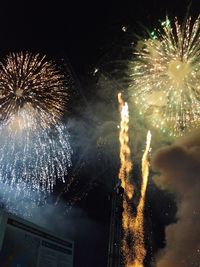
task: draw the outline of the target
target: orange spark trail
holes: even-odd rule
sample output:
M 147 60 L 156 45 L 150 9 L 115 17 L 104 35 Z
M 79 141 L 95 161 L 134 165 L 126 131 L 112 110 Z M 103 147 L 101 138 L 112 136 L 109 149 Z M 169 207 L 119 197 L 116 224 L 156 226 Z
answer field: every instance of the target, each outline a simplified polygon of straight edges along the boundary
M 135 239 L 134 244 L 134 253 L 135 257 L 133 266 L 131 267 L 141 267 L 145 266 L 143 264 L 146 254 L 144 236 L 144 213 L 145 199 L 148 180 L 149 172 L 149 168 L 148 153 L 150 149 L 151 138 L 151 134 L 149 130 L 147 134 L 146 147 L 142 159 L 142 177 L 141 194 L 138 206 L 137 207 L 137 212 L 134 225 L 134 235 Z
M 123 231 L 124 233 L 122 243 L 122 250 L 125 266 L 130 266 L 130 262 L 132 262 L 133 258 L 133 252 L 132 248 L 133 244 L 130 241 L 129 235 L 133 236 L 133 219 L 130 202 L 133 196 L 134 190 L 133 186 L 130 182 L 130 173 L 132 169 L 132 164 L 130 158 L 129 138 L 128 133 L 129 125 L 129 119 L 128 104 L 122 100 L 121 94 L 118 94 L 119 107 L 121 115 L 120 132 L 119 136 L 120 146 L 120 161 L 121 165 L 119 173 L 119 178 L 121 181 L 121 185 L 124 190 L 123 206 L 122 223 Z
M 120 146 L 120 162 L 121 164 L 119 172 L 119 178 L 121 181 L 121 185 L 124 189 L 123 206 L 122 223 L 123 231 L 122 250 L 124 262 L 125 267 L 144 267 L 143 262 L 145 258 L 146 254 L 145 246 L 144 241 L 144 210 L 146 191 L 148 180 L 149 170 L 148 153 L 150 148 L 151 138 L 151 134 L 149 130 L 147 134 L 146 148 L 143 155 L 142 160 L 142 177 L 141 194 L 137 208 L 136 216 L 134 216 L 132 209 L 132 200 L 134 193 L 134 186 L 130 182 L 130 175 L 132 168 L 132 164 L 130 159 L 129 134 L 128 136 L 129 124 L 129 119 L 128 104 L 124 102 L 120 94 L 118 94 L 119 107 L 121 115 L 120 132 L 119 136 Z
M 125 101 L 125 104 L 122 99 L 121 94 L 118 94 L 119 107 L 120 109 L 121 114 L 120 133 L 119 137 L 120 145 L 120 157 L 121 165 L 119 175 L 119 179 L 120 179 L 122 184 L 121 184 L 130 200 L 133 196 L 133 186 L 130 182 L 129 179 L 130 173 L 132 169 L 132 164 L 130 159 L 130 155 L 129 140 L 128 129 L 129 131 L 129 116 L 128 105 Z

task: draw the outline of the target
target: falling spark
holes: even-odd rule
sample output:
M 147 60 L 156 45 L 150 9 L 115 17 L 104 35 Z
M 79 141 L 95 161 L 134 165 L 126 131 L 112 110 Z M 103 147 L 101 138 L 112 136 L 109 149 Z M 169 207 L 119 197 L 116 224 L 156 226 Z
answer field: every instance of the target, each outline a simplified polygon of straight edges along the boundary
M 60 121 L 66 107 L 66 101 L 68 97 L 68 89 L 71 85 L 58 70 L 55 65 L 39 55 L 34 55 L 26 53 L 12 53 L 5 58 L 0 64 L 0 109 L 1 113 L 0 124 L 0 181 L 7 189 L 12 191 L 14 195 L 22 195 L 32 191 L 52 191 L 57 178 L 65 182 L 68 167 L 71 166 L 71 148 L 69 142 L 69 135 L 66 126 Z M 5 191 L 2 197 L 4 202 L 7 198 L 8 192 Z
M 143 263 L 146 255 L 145 245 L 144 234 L 144 213 L 145 199 L 148 180 L 149 172 L 149 168 L 148 153 L 150 149 L 151 137 L 151 133 L 149 130 L 147 134 L 146 147 L 142 159 L 142 177 L 141 194 L 137 209 L 136 217 L 134 223 L 134 240 L 135 238 L 134 245 L 134 253 L 135 257 L 133 267 L 144 267 Z
M 150 38 L 139 41 L 134 54 L 134 58 L 130 63 L 130 71 L 131 83 L 130 88 L 135 104 L 138 108 L 141 114 L 153 124 L 153 126 L 172 136 L 180 136 L 194 128 L 198 127 L 200 123 L 200 33 L 200 16 L 196 21 L 192 22 L 191 18 L 186 19 L 182 26 L 176 18 L 173 24 L 167 17 L 166 21 L 162 22 L 160 30 L 155 30 L 151 33 Z

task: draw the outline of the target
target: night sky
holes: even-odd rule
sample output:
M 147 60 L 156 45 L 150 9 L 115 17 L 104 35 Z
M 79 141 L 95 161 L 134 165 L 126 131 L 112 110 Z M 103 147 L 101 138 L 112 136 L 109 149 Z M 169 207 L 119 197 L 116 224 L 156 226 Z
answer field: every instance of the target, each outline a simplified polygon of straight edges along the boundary
M 69 64 L 75 78 L 75 84 L 69 103 L 69 107 L 64 118 L 69 126 L 72 147 L 74 151 L 72 157 L 73 165 L 68 176 L 73 176 L 75 180 L 69 188 L 69 191 L 61 195 L 61 202 L 73 208 L 58 208 L 59 220 L 55 224 L 55 229 L 61 225 L 64 233 L 75 241 L 75 267 L 105 267 L 107 263 L 108 235 L 109 237 L 110 196 L 113 186 L 113 182 L 119 169 L 118 148 L 118 135 L 117 126 L 119 122 L 119 118 L 116 95 L 116 90 L 103 97 L 97 85 L 98 77 L 93 75 L 94 69 L 102 64 L 105 57 L 114 60 L 112 52 L 127 40 L 122 28 L 124 25 L 128 30 L 139 33 L 141 25 L 151 29 L 158 24 L 158 19 L 164 19 L 167 14 L 171 17 L 177 16 L 182 20 L 186 14 L 191 2 L 189 13 L 196 17 L 200 10 L 200 0 L 194 0 L 166 0 L 111 1 L 107 0 L 81 1 L 52 1 L 5 1 L 0 4 L 0 57 L 11 51 L 28 51 L 46 54 L 53 59 L 62 59 Z M 151 252 L 148 256 L 149 261 L 153 259 L 154 253 L 165 246 L 164 226 L 175 221 L 176 207 L 173 194 L 167 192 L 163 192 L 151 182 L 147 195 L 148 204 L 145 212 L 148 226 L 146 230 L 151 241 L 147 244 Z M 59 183 L 55 189 L 54 199 L 64 189 L 63 185 Z M 135 176 L 139 172 L 136 167 Z M 146 266 L 150 266 L 148 262 Z

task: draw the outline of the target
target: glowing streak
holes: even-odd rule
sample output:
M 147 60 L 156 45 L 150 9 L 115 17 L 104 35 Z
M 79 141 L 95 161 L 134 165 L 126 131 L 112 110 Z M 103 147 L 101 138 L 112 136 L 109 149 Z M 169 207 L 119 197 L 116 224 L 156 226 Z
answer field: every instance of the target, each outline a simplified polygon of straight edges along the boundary
M 120 155 L 121 165 L 119 175 L 119 179 L 120 179 L 122 184 L 121 184 L 130 200 L 133 196 L 133 186 L 130 182 L 129 179 L 130 173 L 132 169 L 132 164 L 130 159 L 130 155 L 129 140 L 128 132 L 129 128 L 128 123 L 129 125 L 129 118 L 128 105 L 126 102 L 124 103 L 121 97 L 121 94 L 118 94 L 118 99 L 120 106 L 121 115 L 120 132 L 119 138 L 120 144 Z
M 129 267 L 129 264 L 132 260 L 132 249 L 130 249 L 129 238 L 130 232 L 132 232 L 133 227 L 133 220 L 130 205 L 129 203 L 133 196 L 134 190 L 133 185 L 129 182 L 130 174 L 132 169 L 132 165 L 130 159 L 130 150 L 128 142 L 129 142 L 128 132 L 129 126 L 128 127 L 129 119 L 128 104 L 123 102 L 122 97 L 121 99 L 121 94 L 118 94 L 118 99 L 121 115 L 120 132 L 119 136 L 120 146 L 120 159 L 121 165 L 119 173 L 119 178 L 121 181 L 121 185 L 124 189 L 123 208 L 122 221 L 122 225 L 124 232 L 122 243 L 122 250 L 125 264 Z
M 148 180 L 149 170 L 148 153 L 150 149 L 151 137 L 150 130 L 147 134 L 146 147 L 142 159 L 142 177 L 141 194 L 137 208 L 136 216 L 134 216 L 131 206 L 132 206 L 131 200 L 132 200 L 134 192 L 134 188 L 130 181 L 130 173 L 132 169 L 132 165 L 130 159 L 130 152 L 128 131 L 129 127 L 129 119 L 128 104 L 123 102 L 121 95 L 122 94 L 118 94 L 118 99 L 121 115 L 120 132 L 119 136 L 120 146 L 120 158 L 121 164 L 119 174 L 119 179 L 121 180 L 121 184 L 124 190 L 123 206 L 122 223 L 123 230 L 122 251 L 123 254 L 125 267 L 143 267 L 143 262 L 145 258 L 146 254 L 144 238 L 144 213 L 145 199 Z
M 143 264 L 146 254 L 144 238 L 144 213 L 145 199 L 148 180 L 149 172 L 149 168 L 148 153 L 150 149 L 151 138 L 151 134 L 149 130 L 147 134 L 146 147 L 142 159 L 142 177 L 141 194 L 139 202 L 137 207 L 137 211 L 135 220 L 134 225 L 134 239 L 135 237 L 134 246 L 134 253 L 135 257 L 133 267 L 141 267 L 145 266 Z

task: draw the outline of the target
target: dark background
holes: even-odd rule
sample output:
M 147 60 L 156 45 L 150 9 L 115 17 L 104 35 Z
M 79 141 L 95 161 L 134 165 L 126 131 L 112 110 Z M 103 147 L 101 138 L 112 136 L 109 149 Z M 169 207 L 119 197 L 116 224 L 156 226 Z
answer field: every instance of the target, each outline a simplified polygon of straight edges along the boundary
M 104 56 L 108 55 L 120 40 L 123 26 L 140 31 L 139 25 L 141 24 L 151 29 L 158 24 L 158 19 L 164 19 L 167 14 L 171 17 L 176 16 L 183 20 L 190 4 L 190 13 L 195 17 L 199 14 L 200 0 L 191 1 L 185 0 L 153 0 L 111 1 L 107 0 L 79 1 L 57 1 L 5 1 L 0 3 L 0 52 L 1 56 L 10 51 L 29 51 L 45 53 L 53 57 L 60 57 L 69 62 L 76 78 L 78 86 L 77 92 L 72 93 L 73 98 L 69 110 L 69 115 L 72 126 L 71 134 L 72 138 L 72 146 L 74 150 L 73 159 L 73 168 L 70 175 L 74 175 L 78 182 L 72 185 L 69 192 L 61 196 L 63 200 L 71 204 L 71 199 L 77 199 L 73 205 L 74 212 L 71 211 L 65 215 L 66 224 L 73 233 L 67 230 L 69 236 L 75 240 L 75 267 L 105 267 L 107 260 L 107 250 L 109 227 L 110 200 L 109 196 L 112 190 L 112 182 L 118 171 L 119 163 L 117 159 L 111 160 L 108 152 L 101 143 L 101 134 L 97 135 L 97 126 L 102 124 L 102 118 L 98 113 L 92 112 L 94 106 L 101 100 L 95 91 L 95 79 L 92 74 L 92 70 L 97 66 Z M 164 226 L 174 220 L 175 209 L 172 197 L 151 186 L 149 195 L 151 200 L 148 205 L 151 225 L 150 231 L 153 235 L 152 254 L 164 245 Z M 108 120 L 112 120 L 114 115 L 117 124 L 117 103 L 108 103 L 113 105 L 113 113 L 108 115 Z M 57 194 L 63 190 L 62 185 L 58 185 L 56 189 Z M 117 130 L 114 134 L 117 142 Z M 162 201 L 162 208 L 157 204 Z M 64 220 L 61 225 L 66 225 Z M 87 145 L 87 150 L 83 148 Z M 156 194 L 156 198 L 151 196 Z
M 105 51 L 103 51 L 103 47 L 109 43 L 117 34 L 123 25 L 135 25 L 139 22 L 150 28 L 157 23 L 158 19 L 163 19 L 168 14 L 183 18 L 187 11 L 188 5 L 192 2 L 190 13 L 198 16 L 199 8 L 199 1 L 177 0 L 161 1 L 157 0 L 123 1 L 115 1 L 97 0 L 95 1 L 16 1 L 2 1 L 1 6 L 0 28 L 1 36 L 0 48 L 7 51 L 19 49 L 29 49 L 39 51 L 55 53 L 66 53 L 77 75 L 82 74 L 90 66 L 96 63 Z

